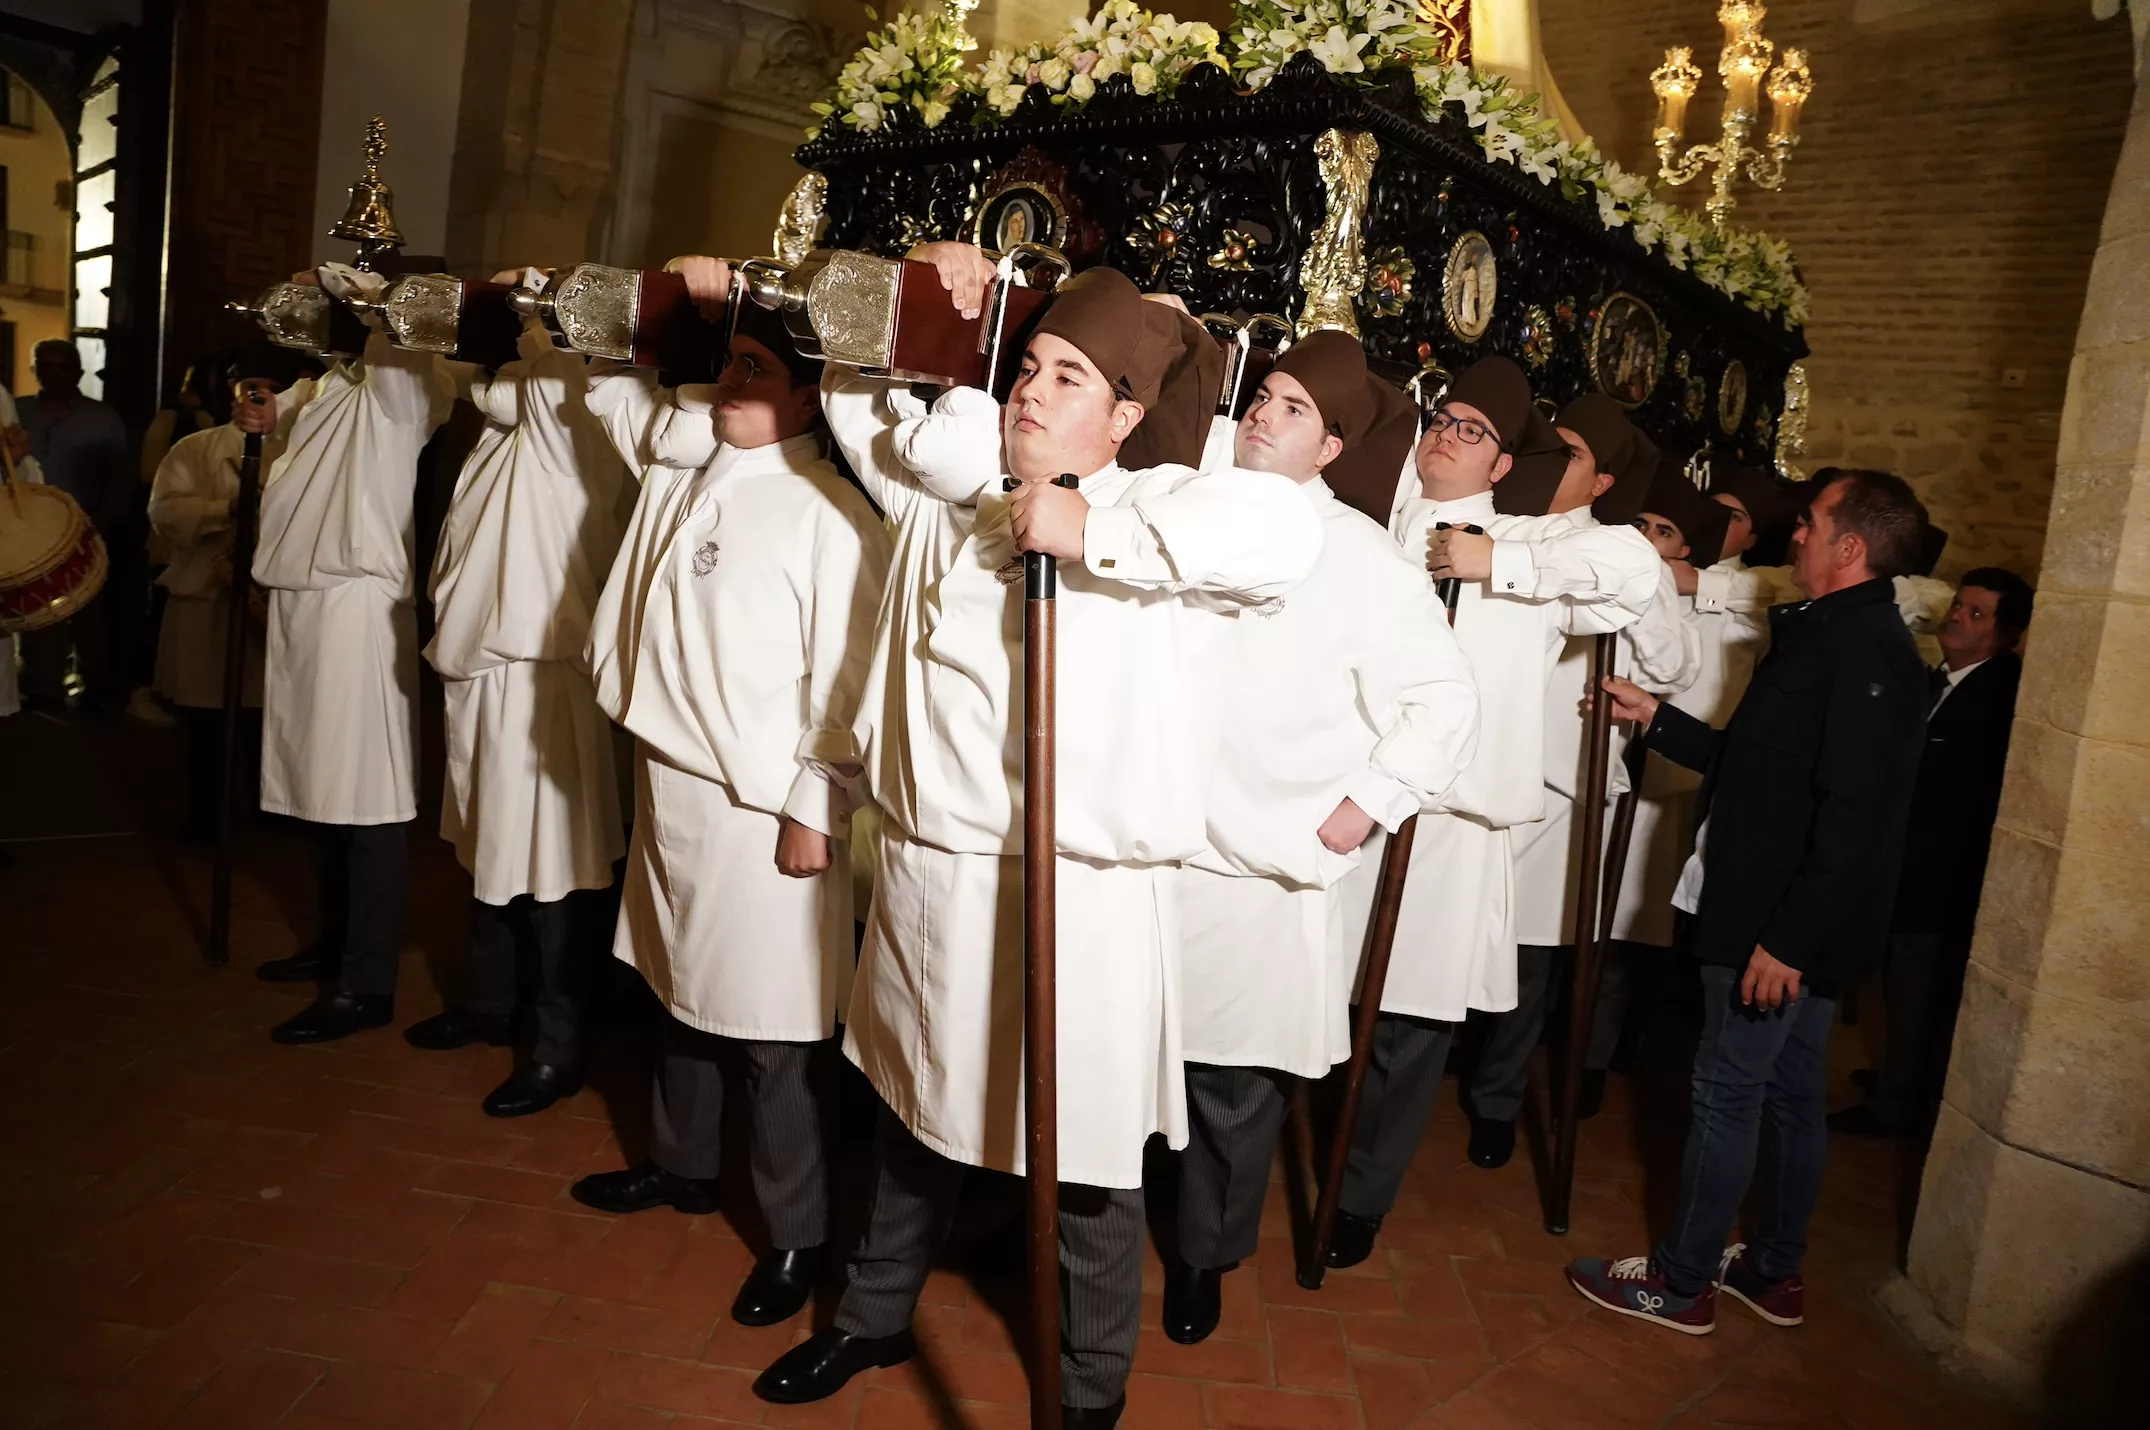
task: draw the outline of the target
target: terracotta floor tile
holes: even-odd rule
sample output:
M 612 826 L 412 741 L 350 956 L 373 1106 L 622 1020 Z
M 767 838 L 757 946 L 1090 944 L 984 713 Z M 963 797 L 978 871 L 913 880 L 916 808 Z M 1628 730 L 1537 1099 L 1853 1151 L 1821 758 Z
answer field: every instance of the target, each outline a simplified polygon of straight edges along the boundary
M 532 1345 L 559 1300 L 557 1294 L 518 1287 L 494 1285 L 484 1288 L 427 1361 L 428 1369 L 486 1380 L 503 1381 Z
M 1277 1307 L 1269 1313 L 1275 1384 L 1281 1387 L 1350 1394 L 1354 1386 L 1342 1328 L 1336 1313 Z
M 597 1389 L 598 1398 L 659 1410 L 702 1414 L 751 1423 L 759 1421 L 762 1403 L 751 1394 L 752 1376 L 742 1370 L 659 1357 L 615 1352 Z
M 497 1241 L 461 1238 L 451 1235 L 430 1248 L 417 1266 L 404 1274 L 380 1302 L 380 1308 L 398 1314 L 444 1319 L 459 1317 L 492 1280 L 514 1251 L 512 1246 Z
M 856 1421 L 859 1430 L 1026 1430 L 1029 1419 L 1026 1407 L 936 1400 L 910 1391 L 877 1386 L 870 1388 L 861 1401 Z
M 1362 1430 L 1363 1421 L 1357 1401 L 1350 1397 L 1242 1386 L 1208 1385 L 1203 1392 L 1208 1423 L 1218 1430 Z
M 234 1288 L 346 1306 L 381 1307 L 413 1273 L 398 1267 L 276 1247 L 238 1248 L 255 1253 L 228 1282 Z
M 172 1254 L 114 1292 L 97 1300 L 97 1312 L 101 1318 L 138 1326 L 166 1328 L 180 1321 L 213 1290 L 235 1280 L 261 1253 L 255 1248 L 196 1236 L 182 1243 Z
M 1199 1384 L 1180 1378 L 1136 1373 L 1130 1377 L 1127 1393 L 1127 1403 L 1118 1430 L 1203 1430 L 1206 1420 Z
M 581 1344 L 535 1341 L 496 1390 L 476 1424 L 478 1430 L 565 1430 L 609 1373 L 616 1353 Z
M 0 1368 L 27 1375 L 75 1381 L 102 1381 L 114 1377 L 161 1338 L 155 1330 L 108 1321 L 36 1317 L 13 1321 L 6 1336 L 0 1336 Z
M 319 1358 L 252 1349 L 231 1360 L 171 1424 L 171 1430 L 251 1430 L 275 1425 L 325 1374 L 329 1363 Z
M 1438 1364 L 1380 1355 L 1355 1353 L 1350 1357 L 1354 1382 L 1368 1430 L 1399 1430 L 1462 1390 L 1485 1373 L 1483 1367 Z
M 1138 1371 L 1202 1381 L 1218 1381 L 1267 1386 L 1275 1383 L 1269 1347 L 1266 1343 L 1225 1340 L 1214 1336 L 1192 1347 L 1175 1343 L 1151 1320 L 1141 1327 L 1133 1367 Z
M 726 1238 L 692 1236 L 686 1237 L 657 1275 L 643 1300 L 649 1305 L 677 1312 L 702 1315 L 713 1319 L 725 1315 L 755 1261 L 752 1252 L 743 1243 Z
M 698 1359 L 714 1324 L 708 1316 L 568 1295 L 560 1297 L 541 1333 L 549 1339 L 577 1341 L 618 1350 L 682 1359 Z
M 574 1430 L 664 1430 L 676 1423 L 674 1417 L 654 1411 L 618 1405 L 603 1400 L 593 1400 L 585 1404 L 573 1423 Z
M 1437 1321 L 1370 1315 L 1346 1315 L 1340 1318 L 1342 1331 L 1350 1349 L 1430 1361 L 1491 1364 L 1494 1358 L 1483 1333 L 1475 1323 L 1462 1321 Z
M 181 1322 L 159 1336 L 124 1370 L 127 1381 L 190 1391 L 199 1389 L 236 1356 L 257 1344 L 296 1304 L 286 1299 L 225 1287 L 211 1294 Z
M 345 1361 L 334 1364 L 322 1381 L 300 1403 L 300 1409 L 406 1430 L 459 1430 L 471 1424 L 494 1390 L 488 1382 L 425 1371 Z
M 407 1317 L 370 1309 L 299 1302 L 258 1338 L 256 1344 L 266 1348 L 385 1366 L 413 1368 L 425 1365 L 454 1329 L 450 1321 Z
M 561 1175 L 471 1162 L 437 1161 L 426 1178 L 425 1189 L 466 1197 L 550 1209 L 563 1205 L 570 1179 Z

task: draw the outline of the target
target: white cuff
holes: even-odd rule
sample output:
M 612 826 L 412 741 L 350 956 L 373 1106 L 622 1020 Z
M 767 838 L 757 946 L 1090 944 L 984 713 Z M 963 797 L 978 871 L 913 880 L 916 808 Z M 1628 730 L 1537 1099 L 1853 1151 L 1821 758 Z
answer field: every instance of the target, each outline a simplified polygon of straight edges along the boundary
M 1353 779 L 1346 792 L 1348 798 L 1391 835 L 1408 819 L 1420 811 L 1419 801 L 1412 791 L 1398 781 L 1369 766 Z
M 795 777 L 781 810 L 782 815 L 804 826 L 831 837 L 840 836 L 848 830 L 848 801 L 838 787 L 814 767 L 801 768 Z
M 1536 593 L 1537 575 L 1534 557 L 1527 541 L 1494 540 L 1489 589 L 1492 594 L 1527 597 Z

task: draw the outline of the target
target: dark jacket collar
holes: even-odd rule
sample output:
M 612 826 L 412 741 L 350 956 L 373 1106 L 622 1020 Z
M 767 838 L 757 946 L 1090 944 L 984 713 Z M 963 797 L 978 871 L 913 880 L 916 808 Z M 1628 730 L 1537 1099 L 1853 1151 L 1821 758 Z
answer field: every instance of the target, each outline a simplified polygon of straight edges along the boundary
M 1815 599 L 1770 607 L 1769 614 L 1773 637 L 1789 628 L 1818 619 L 1824 622 L 1868 606 L 1886 603 L 1893 606 L 1895 600 L 1893 582 L 1885 578 L 1874 578 Z

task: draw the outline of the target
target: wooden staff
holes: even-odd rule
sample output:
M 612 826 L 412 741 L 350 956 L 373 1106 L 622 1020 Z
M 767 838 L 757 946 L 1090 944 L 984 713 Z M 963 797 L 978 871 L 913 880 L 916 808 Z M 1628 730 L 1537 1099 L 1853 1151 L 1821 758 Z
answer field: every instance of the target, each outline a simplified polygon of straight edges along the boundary
M 1029 1228 L 1029 1281 L 1032 1343 L 1031 1430 L 1057 1430 L 1062 1423 L 1057 1170 L 1055 695 L 1057 565 L 1049 554 L 1025 552 L 1024 723 L 1025 1125 Z M 1056 484 L 1074 489 L 1078 478 L 1063 474 Z M 1011 491 L 1019 484 L 1010 477 L 1003 486 Z
M 232 512 L 231 580 L 228 595 L 227 629 L 222 714 L 222 766 L 219 797 L 217 850 L 213 867 L 212 896 L 207 961 L 216 967 L 228 964 L 232 886 L 240 783 L 244 689 L 248 642 L 247 621 L 259 500 L 262 435 L 246 434 L 239 469 L 239 490 Z M 250 393 L 245 400 L 258 405 L 264 400 L 260 393 Z
M 1355 1126 L 1370 1062 L 1416 829 L 1416 814 L 1402 822 L 1385 849 L 1367 959 L 1354 1025 L 1352 1050 L 1324 1177 L 1319 1188 L 1309 1257 L 1298 1267 L 1297 1280 L 1304 1289 L 1319 1290 L 1325 1281 L 1326 1265 Z M 1462 583 L 1458 577 L 1437 580 L 1436 591 L 1446 611 L 1448 625 L 1454 627 Z M 1482 536 L 1483 528 L 1473 525 L 1458 528 Z M 1436 530 L 1450 529 L 1448 523 L 1436 523 Z
M 1603 679 L 1613 671 L 1616 636 L 1610 633 L 1596 636 L 1591 655 L 1585 773 L 1579 803 L 1582 825 L 1578 861 L 1574 975 L 1569 1003 L 1569 1035 L 1556 1112 L 1556 1137 L 1552 1189 L 1544 1226 L 1550 1234 L 1565 1235 L 1569 1229 L 1582 1074 L 1595 1007 L 1600 955 L 1598 921 L 1604 840 L 1604 800 L 1608 781 L 1612 702 L 1602 689 Z

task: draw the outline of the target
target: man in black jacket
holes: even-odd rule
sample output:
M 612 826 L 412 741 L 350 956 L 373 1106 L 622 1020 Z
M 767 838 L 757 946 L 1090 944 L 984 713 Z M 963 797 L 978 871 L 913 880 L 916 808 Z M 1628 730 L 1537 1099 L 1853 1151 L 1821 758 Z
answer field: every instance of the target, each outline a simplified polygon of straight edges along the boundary
M 1695 914 L 1694 950 L 1701 966 L 1705 1022 L 1693 1073 L 1692 1120 L 1680 1176 L 1679 1206 L 1666 1238 L 1651 1256 L 1573 1261 L 1566 1274 L 1583 1295 L 1613 1310 L 1698 1335 L 1712 1331 L 1720 1285 L 1774 1324 L 1795 1325 L 1804 1317 L 1800 1267 L 1826 1155 L 1824 1061 L 1837 990 L 1882 952 L 1926 713 L 1925 673 L 1894 604 L 1890 580 L 1916 563 L 1925 512 L 1902 480 L 1884 473 L 1842 469 L 1819 483 L 1793 537 L 1793 574 L 1809 601 L 1771 609 L 1772 647 L 1721 733 L 1617 677 L 1604 682 L 1618 717 L 1638 721 L 1648 748 L 1702 773 L 1696 845 L 1673 902 Z M 1764 1109 L 1775 1130 L 1774 1178 L 1765 1218 L 1744 1246 L 1724 1246 L 1753 1174 Z
M 1906 835 L 1884 974 L 1888 1038 L 1886 1055 L 1864 1103 L 1829 1117 L 1831 1129 L 1858 1135 L 1888 1135 L 1927 1126 L 1941 1097 L 2003 778 L 2022 663 L 2015 650 L 2032 615 L 2033 591 L 2022 578 L 2001 568 L 1980 568 L 1966 575 L 1937 634 L 1945 662 L 1929 672 L 1930 706 Z

